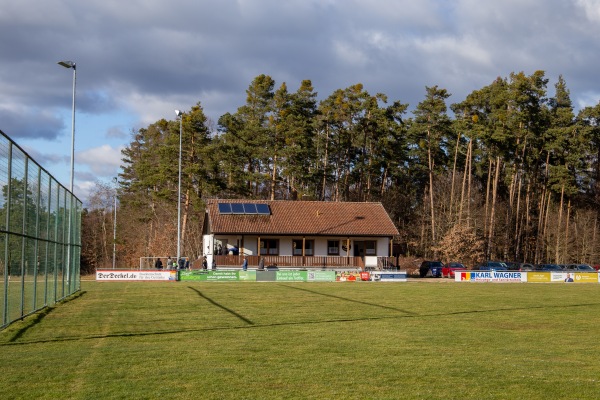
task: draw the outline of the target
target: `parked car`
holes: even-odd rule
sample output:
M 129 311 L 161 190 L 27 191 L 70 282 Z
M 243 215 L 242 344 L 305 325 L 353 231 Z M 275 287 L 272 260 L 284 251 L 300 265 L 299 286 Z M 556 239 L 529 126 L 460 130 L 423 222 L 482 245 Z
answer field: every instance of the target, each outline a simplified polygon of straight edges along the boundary
M 551 271 L 553 272 L 562 271 L 563 269 L 560 265 L 556 264 L 539 264 L 537 265 L 536 266 L 536 271 Z
M 488 261 L 475 266 L 474 270 L 488 271 L 491 270 L 508 270 L 508 269 L 507 265 L 503 262 L 497 261 Z
M 527 271 L 534 271 L 535 269 L 534 265 L 533 264 L 525 263 L 515 263 L 515 270 L 524 272 Z M 511 269 L 513 268 L 508 268 Z
M 571 264 L 567 266 L 565 270 L 570 272 L 574 271 L 583 272 L 597 272 L 593 267 L 587 264 Z
M 423 261 L 420 266 L 419 271 L 420 277 L 423 278 L 427 276 L 441 277 L 442 273 L 443 263 L 440 261 Z
M 520 264 L 522 263 L 514 262 L 505 262 L 506 265 L 509 270 L 519 270 L 520 268 Z
M 597 264 L 592 267 L 597 271 L 600 271 L 600 264 Z
M 464 264 L 456 262 L 450 262 L 446 264 L 445 264 L 442 269 L 442 277 L 454 278 L 455 276 L 455 271 L 463 271 L 467 270 L 467 268 Z

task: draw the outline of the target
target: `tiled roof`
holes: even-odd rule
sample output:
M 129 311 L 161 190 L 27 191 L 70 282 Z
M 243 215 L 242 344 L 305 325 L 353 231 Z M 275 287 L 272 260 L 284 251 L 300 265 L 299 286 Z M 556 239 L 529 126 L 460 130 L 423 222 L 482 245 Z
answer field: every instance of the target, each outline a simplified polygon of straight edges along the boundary
M 356 236 L 393 236 L 399 233 L 381 203 L 335 202 L 305 201 L 286 201 L 280 200 L 272 201 L 228 200 L 208 200 L 207 205 L 209 232 L 215 234 L 238 234 L 305 235 L 321 236 L 325 235 Z M 268 204 L 272 215 L 220 214 L 217 203 L 259 203 Z

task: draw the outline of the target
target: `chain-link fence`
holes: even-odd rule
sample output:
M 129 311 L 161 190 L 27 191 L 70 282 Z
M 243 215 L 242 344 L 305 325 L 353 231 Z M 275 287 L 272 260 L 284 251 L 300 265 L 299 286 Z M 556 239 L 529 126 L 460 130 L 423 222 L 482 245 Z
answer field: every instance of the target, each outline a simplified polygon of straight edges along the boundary
M 0 289 L 2 312 L 1 329 L 18 319 L 49 306 L 80 290 L 81 216 L 83 203 L 78 199 L 32 159 L 16 144 L 0 130 L 0 278 L 2 282 Z

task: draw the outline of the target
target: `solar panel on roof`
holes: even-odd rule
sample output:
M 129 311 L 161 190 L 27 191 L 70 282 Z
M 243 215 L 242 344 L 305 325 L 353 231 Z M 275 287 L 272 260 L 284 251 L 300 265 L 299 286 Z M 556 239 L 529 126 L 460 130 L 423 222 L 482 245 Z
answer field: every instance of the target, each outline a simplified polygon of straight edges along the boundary
M 259 203 L 261 204 L 256 204 L 257 214 L 268 215 L 270 215 L 270 209 L 268 204 L 267 204 Z
M 218 203 L 218 209 L 220 214 L 230 214 L 267 215 L 271 214 L 269 205 L 261 203 L 257 204 L 255 203 Z
M 239 214 L 243 214 L 244 212 L 244 207 L 242 203 L 231 203 L 231 207 L 232 213 Z
M 221 214 L 231 214 L 232 212 L 230 203 L 218 203 L 218 207 L 220 215 Z

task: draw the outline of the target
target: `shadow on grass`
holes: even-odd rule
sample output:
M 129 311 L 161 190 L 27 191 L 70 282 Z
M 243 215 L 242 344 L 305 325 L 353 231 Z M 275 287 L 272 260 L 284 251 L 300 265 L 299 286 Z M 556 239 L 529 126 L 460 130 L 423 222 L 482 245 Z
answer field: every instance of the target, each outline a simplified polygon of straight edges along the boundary
M 446 317 L 456 315 L 480 314 L 523 310 L 544 309 L 568 309 L 595 306 L 600 306 L 600 303 L 591 303 L 568 305 L 550 305 L 527 307 L 519 307 L 476 310 L 469 310 L 427 314 L 416 314 L 372 317 L 341 318 L 337 319 L 307 321 L 255 324 L 243 317 L 211 300 L 195 289 L 191 289 L 197 292 L 202 297 L 219 307 L 233 314 L 248 324 L 243 326 L 219 326 L 159 331 L 137 332 L 128 333 L 124 332 L 120 333 L 65 337 L 17 342 L 15 341 L 4 343 L 0 343 L 0 347 L 18 345 L 69 342 L 69 341 L 90 340 L 112 338 L 133 338 L 137 337 L 191 333 L 262 328 L 336 323 L 353 322 L 378 321 L 398 319 L 429 318 Z
M 198 295 L 206 300 L 212 304 L 224 310 L 233 315 L 244 322 L 249 325 L 254 325 L 254 323 L 250 320 L 230 309 L 218 303 L 212 299 L 208 297 L 198 290 L 192 287 L 188 286 L 188 288 L 197 293 Z
M 51 313 L 55 309 L 57 305 L 66 303 L 81 297 L 87 292 L 81 291 L 59 302 L 55 305 L 50 307 L 46 307 L 40 311 L 34 314 L 31 319 L 27 319 L 27 324 L 23 327 L 15 332 L 15 334 L 7 341 L 10 343 L 16 342 L 18 340 L 28 331 L 43 321 L 45 317 Z
M 364 305 L 371 306 L 404 313 L 408 315 L 415 316 L 419 314 L 409 311 L 405 310 L 374 303 L 372 303 L 356 300 L 339 296 L 323 293 L 311 290 L 304 288 L 293 286 L 283 284 L 282 286 L 289 288 L 307 292 L 318 295 L 328 297 L 334 298 L 340 300 L 356 303 Z

